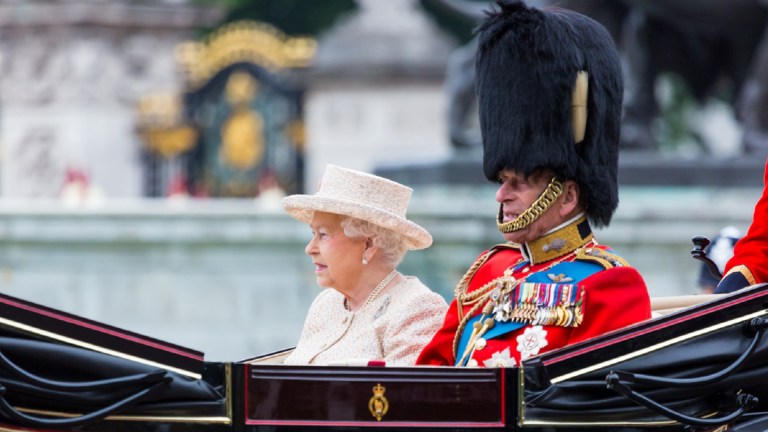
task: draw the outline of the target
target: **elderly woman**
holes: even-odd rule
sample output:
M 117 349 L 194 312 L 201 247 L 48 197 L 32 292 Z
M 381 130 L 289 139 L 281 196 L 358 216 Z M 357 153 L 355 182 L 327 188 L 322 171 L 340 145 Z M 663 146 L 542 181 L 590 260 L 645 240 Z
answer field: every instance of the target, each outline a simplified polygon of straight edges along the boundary
M 443 298 L 429 289 L 416 278 L 398 273 L 397 268 L 407 250 L 423 249 L 431 246 L 432 238 L 425 229 L 404 218 L 412 190 L 398 183 L 376 176 L 328 164 L 322 177 L 319 189 L 314 195 L 294 195 L 283 198 L 283 207 L 293 217 L 308 224 L 312 232 L 312 238 L 304 250 L 313 262 L 318 285 L 325 288 L 316 298 L 310 308 L 297 346 L 284 363 L 289 364 L 365 364 L 382 361 L 389 365 L 412 365 L 422 348 L 440 327 L 448 305 Z

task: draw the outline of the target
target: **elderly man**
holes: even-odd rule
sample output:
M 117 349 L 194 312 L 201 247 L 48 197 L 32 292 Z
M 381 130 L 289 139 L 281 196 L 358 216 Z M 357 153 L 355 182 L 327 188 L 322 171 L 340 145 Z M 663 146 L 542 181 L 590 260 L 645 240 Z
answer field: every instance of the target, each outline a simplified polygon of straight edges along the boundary
M 480 27 L 476 82 L 484 150 L 483 167 L 486 178 L 499 183 L 496 199 L 500 205 L 496 223 L 507 241 L 481 254 L 457 285 L 454 300 L 439 331 L 420 354 L 417 364 L 500 367 L 514 366 L 535 355 L 650 318 L 649 298 L 643 278 L 610 248 L 598 244 L 589 225 L 607 226 L 618 204 L 617 166 L 623 86 L 619 60 L 614 44 L 605 29 L 591 19 L 568 10 L 539 10 L 518 2 L 502 2 Z

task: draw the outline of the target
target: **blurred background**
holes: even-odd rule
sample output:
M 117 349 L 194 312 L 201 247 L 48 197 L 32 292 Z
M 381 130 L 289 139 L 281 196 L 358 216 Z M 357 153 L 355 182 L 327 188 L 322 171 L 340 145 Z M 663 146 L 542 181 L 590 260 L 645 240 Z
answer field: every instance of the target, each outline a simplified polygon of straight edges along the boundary
M 479 253 L 504 239 L 495 229 L 495 186 L 484 181 L 473 91 L 473 29 L 489 3 L 469 0 L 0 0 L 0 292 L 205 352 L 207 360 L 236 360 L 295 345 L 308 306 L 318 292 L 310 259 L 303 253 L 310 229 L 283 214 L 279 199 L 287 193 L 312 193 L 327 162 L 380 174 L 415 188 L 409 216 L 434 234 L 434 247 L 406 255 L 400 271 L 415 276 L 450 300 L 456 282 Z M 642 272 L 653 296 L 691 294 L 706 290 L 700 264 L 689 256 L 692 236 L 736 238 L 745 232 L 761 190 L 768 145 L 768 40 L 768 3 L 755 0 L 561 0 L 556 5 L 577 10 L 602 22 L 614 37 L 624 62 L 626 88 L 620 172 L 620 207 L 610 227 L 596 234 Z M 730 249 L 718 242 L 718 261 L 726 260 Z

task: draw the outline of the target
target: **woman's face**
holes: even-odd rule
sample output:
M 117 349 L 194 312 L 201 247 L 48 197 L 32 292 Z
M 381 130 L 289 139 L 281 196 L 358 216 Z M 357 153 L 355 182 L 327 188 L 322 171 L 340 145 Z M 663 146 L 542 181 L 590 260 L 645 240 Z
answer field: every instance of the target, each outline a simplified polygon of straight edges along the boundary
M 358 284 L 363 269 L 362 260 L 366 242 L 365 237 L 351 238 L 346 236 L 340 224 L 342 217 L 334 213 L 315 212 L 310 225 L 313 236 L 304 251 L 312 258 L 318 285 L 322 287 L 332 287 L 344 294 L 352 293 Z

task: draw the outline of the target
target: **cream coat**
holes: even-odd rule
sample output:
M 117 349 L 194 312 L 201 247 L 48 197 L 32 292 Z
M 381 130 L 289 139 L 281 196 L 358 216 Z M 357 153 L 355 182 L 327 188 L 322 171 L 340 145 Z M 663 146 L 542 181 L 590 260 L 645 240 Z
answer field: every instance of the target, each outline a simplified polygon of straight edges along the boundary
M 345 309 L 343 295 L 333 289 L 326 289 L 317 296 L 309 310 L 300 339 L 295 349 L 284 363 L 297 365 L 308 364 L 322 365 L 335 364 L 363 365 L 372 360 L 384 360 L 388 366 L 398 366 L 413 365 L 419 353 L 441 326 L 448 306 L 441 296 L 431 291 L 415 277 L 406 277 L 401 283 L 386 288 L 366 307 L 352 313 Z

